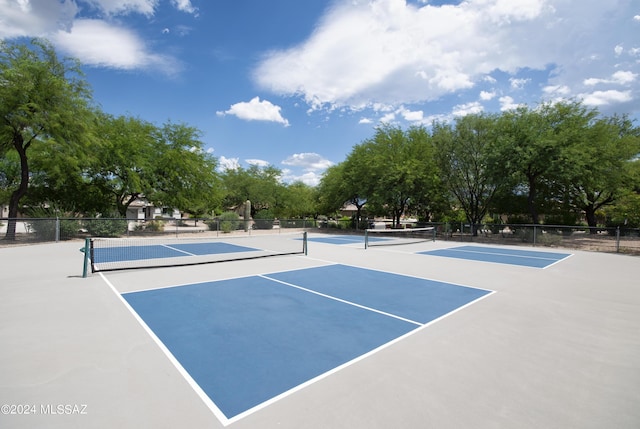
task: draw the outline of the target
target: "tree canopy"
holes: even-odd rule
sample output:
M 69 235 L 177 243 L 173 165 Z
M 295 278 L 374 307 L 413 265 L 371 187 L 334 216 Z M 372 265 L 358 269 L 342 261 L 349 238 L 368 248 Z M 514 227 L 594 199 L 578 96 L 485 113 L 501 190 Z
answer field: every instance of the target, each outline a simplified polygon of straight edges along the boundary
M 171 208 L 196 216 L 207 216 L 243 206 L 250 199 L 252 215 L 299 218 L 335 214 L 346 204 L 353 204 L 357 211 L 353 221 L 360 222 L 365 215 L 390 217 L 396 227 L 404 216 L 416 217 L 423 221 L 465 220 L 475 228 L 490 216 L 520 216 L 533 223 L 560 219 L 565 225 L 582 218 L 591 226 L 604 222 L 640 226 L 640 129 L 625 115 L 607 117 L 577 101 L 543 103 L 534 107 L 524 106 L 497 114 L 471 114 L 451 121 L 404 129 L 387 123 L 377 127 L 371 137 L 354 145 L 343 161 L 328 168 L 316 188 L 300 182 L 284 183 L 280 169 L 270 165 L 217 171 L 217 160 L 206 151 L 201 131 L 187 124 L 167 122 L 159 126 L 135 116 L 107 114 L 93 104 L 91 91 L 80 70 L 80 64 L 72 59 L 59 59 L 49 42 L 37 39 L 28 44 L 0 42 L 0 203 L 9 205 L 8 239 L 15 238 L 15 217 L 28 207 L 55 207 L 72 214 L 125 216 L 132 203 L 142 199 L 158 207 Z
M 20 202 L 27 192 L 30 178 L 29 149 L 33 146 L 45 144 L 52 141 L 69 146 L 80 146 L 84 144 L 89 122 L 91 97 L 88 85 L 82 77 L 78 63 L 72 60 L 60 59 L 51 45 L 43 40 L 33 40 L 30 46 L 0 41 L 0 132 L 0 156 L 5 157 L 10 150 L 16 153 L 20 164 L 20 177 L 9 198 L 9 218 L 16 219 L 20 208 Z M 10 221 L 7 229 L 6 238 L 10 240 L 15 238 L 15 221 Z

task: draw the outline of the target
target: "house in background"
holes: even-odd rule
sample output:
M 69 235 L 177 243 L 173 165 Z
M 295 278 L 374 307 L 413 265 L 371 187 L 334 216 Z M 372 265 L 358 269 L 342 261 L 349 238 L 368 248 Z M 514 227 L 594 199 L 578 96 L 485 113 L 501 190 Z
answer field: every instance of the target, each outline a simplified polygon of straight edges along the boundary
M 126 218 L 130 220 L 152 220 L 157 218 L 166 219 L 181 219 L 182 215 L 179 210 L 170 208 L 157 207 L 143 199 L 138 199 L 129 205 L 126 215 Z

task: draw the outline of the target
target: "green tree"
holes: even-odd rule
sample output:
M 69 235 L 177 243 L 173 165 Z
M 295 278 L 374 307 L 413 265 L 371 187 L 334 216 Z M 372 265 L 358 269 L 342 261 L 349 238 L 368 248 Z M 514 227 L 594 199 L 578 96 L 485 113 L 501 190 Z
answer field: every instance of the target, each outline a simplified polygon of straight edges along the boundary
M 534 109 L 527 107 L 521 107 L 503 114 L 499 124 L 501 132 L 499 138 L 498 156 L 502 160 L 505 172 L 518 177 L 518 188 L 526 190 L 528 209 L 533 223 L 539 223 L 540 210 L 545 211 L 549 205 L 562 198 L 557 186 L 567 174 L 567 168 L 571 168 L 572 148 L 578 147 L 584 140 L 591 121 L 597 116 L 597 112 L 586 108 L 579 102 L 570 101 L 557 103 L 545 103 Z
M 93 154 L 92 161 L 86 173 L 91 185 L 98 193 L 108 197 L 121 217 L 125 217 L 129 206 L 148 192 L 153 190 L 153 177 L 155 169 L 153 159 L 158 156 L 159 145 L 155 137 L 156 128 L 150 123 L 137 118 L 123 116 L 115 117 L 111 115 L 102 114 L 97 117 L 94 130 L 98 139 L 93 147 Z
M 633 186 L 633 168 L 635 164 L 634 158 L 640 153 L 640 129 L 633 126 L 632 122 L 625 116 L 614 116 L 607 118 L 601 118 L 586 127 L 573 131 L 580 134 L 574 138 L 566 163 L 563 163 L 564 179 L 564 185 L 567 190 L 568 200 L 573 207 L 584 212 L 588 225 L 592 227 L 597 227 L 597 211 L 614 203 Z
M 184 124 L 167 123 L 153 133 L 156 150 L 151 154 L 151 187 L 145 191 L 145 198 L 158 206 L 171 207 L 198 216 L 211 212 L 220 206 L 222 198 L 222 192 L 220 180 L 216 172 L 216 160 L 204 150 L 204 143 L 200 140 L 201 132 L 195 128 Z
M 280 181 L 281 171 L 275 167 L 271 166 L 262 167 L 255 165 L 251 165 L 248 169 L 240 168 L 226 170 L 222 175 L 222 179 L 225 195 L 223 200 L 224 210 L 237 207 L 243 204 L 246 200 L 250 200 L 252 204 L 251 211 L 253 217 L 258 210 L 270 209 L 276 216 L 280 216 L 279 210 L 282 205 L 283 186 Z
M 323 175 L 319 184 L 316 192 L 319 210 L 326 214 L 333 214 L 337 212 L 346 204 L 353 204 L 356 208 L 356 225 L 362 220 L 363 213 L 363 209 L 367 202 L 367 192 L 366 185 L 362 178 L 367 175 L 365 167 L 366 160 L 364 156 L 367 149 L 362 146 L 357 144 L 343 162 L 328 168 Z
M 47 141 L 53 141 L 67 145 L 82 145 L 91 113 L 89 106 L 91 98 L 89 88 L 82 76 L 79 65 L 75 60 L 60 60 L 49 42 L 42 40 L 33 40 L 30 46 L 0 41 L 0 150 L 0 155 L 4 158 L 9 150 L 17 153 L 20 163 L 20 179 L 17 186 L 11 193 L 9 200 L 9 220 L 5 239 L 15 240 L 15 219 L 18 214 L 21 201 L 28 191 L 30 179 L 29 148 Z
M 280 217 L 290 219 L 312 217 L 317 213 L 316 204 L 314 198 L 314 189 L 310 186 L 300 181 L 297 181 L 287 185 L 283 189 L 282 208 L 280 213 Z
M 439 123 L 434 124 L 433 137 L 443 182 L 455 198 L 471 226 L 473 235 L 477 235 L 478 226 L 488 212 L 497 193 L 506 183 L 507 176 L 499 170 L 499 165 L 493 145 L 497 138 L 497 116 L 485 114 L 475 114 L 459 118 L 454 125 Z

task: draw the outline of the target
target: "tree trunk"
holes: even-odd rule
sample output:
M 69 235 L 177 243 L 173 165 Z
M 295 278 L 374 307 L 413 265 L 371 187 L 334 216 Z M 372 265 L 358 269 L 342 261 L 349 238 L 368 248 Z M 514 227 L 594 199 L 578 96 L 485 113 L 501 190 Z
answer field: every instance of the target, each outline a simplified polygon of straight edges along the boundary
M 535 181 L 535 179 L 530 177 L 529 180 L 529 192 L 527 200 L 528 206 L 529 211 L 531 215 L 533 224 L 539 224 L 539 217 L 535 203 L 537 192 Z
M 26 152 L 27 147 L 24 146 L 24 141 L 21 134 L 17 133 L 14 137 L 13 144 L 20 157 L 21 169 L 21 178 L 19 186 L 11 195 L 9 203 L 8 222 L 5 240 L 14 241 L 16 238 L 16 225 L 20 204 L 19 206 L 20 201 L 27 191 L 29 179 L 29 170 Z

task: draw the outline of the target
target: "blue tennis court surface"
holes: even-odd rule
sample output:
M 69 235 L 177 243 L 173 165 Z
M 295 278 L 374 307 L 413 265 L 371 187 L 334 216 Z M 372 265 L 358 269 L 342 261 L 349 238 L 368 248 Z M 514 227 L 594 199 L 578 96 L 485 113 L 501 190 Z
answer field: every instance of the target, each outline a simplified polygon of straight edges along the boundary
M 258 249 L 221 242 L 204 242 L 202 243 L 188 243 L 127 246 L 96 248 L 93 251 L 95 260 L 101 263 L 105 263 L 140 260 L 159 258 L 169 258 L 189 256 L 197 256 L 217 254 L 254 251 Z
M 323 243 L 328 244 L 364 244 L 364 237 L 355 235 L 338 235 L 336 236 L 314 237 L 309 237 L 308 241 Z M 383 238 L 371 237 L 370 236 L 369 241 L 386 241 L 387 239 Z
M 420 254 L 438 256 L 469 260 L 498 263 L 531 267 L 536 268 L 545 268 L 558 262 L 572 255 L 565 253 L 524 250 L 509 248 L 488 247 L 480 246 L 460 246 L 455 248 L 431 250 L 432 251 L 419 252 Z
M 343 265 L 331 265 L 319 267 L 123 294 L 124 298 L 228 420 L 300 385 L 348 363 L 487 295 L 490 291 Z

